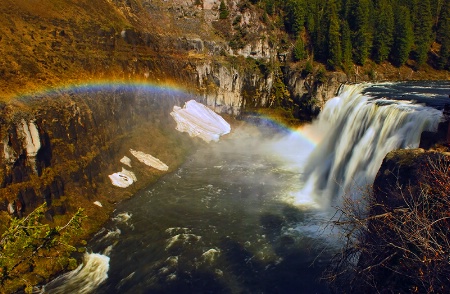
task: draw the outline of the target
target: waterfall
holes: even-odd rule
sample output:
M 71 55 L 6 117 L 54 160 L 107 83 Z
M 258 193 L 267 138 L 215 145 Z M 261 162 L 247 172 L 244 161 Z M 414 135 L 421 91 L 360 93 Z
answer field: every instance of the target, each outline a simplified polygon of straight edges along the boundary
M 341 90 L 339 95 L 327 102 L 317 120 L 311 127 L 323 137 L 309 157 L 304 169 L 303 178 L 305 184 L 302 190 L 296 197 L 296 202 L 300 204 L 312 201 L 321 207 L 328 207 L 334 199 L 338 199 L 345 193 L 351 193 L 354 188 L 360 188 L 372 183 L 381 164 L 383 159 L 389 151 L 401 148 L 418 148 L 422 131 L 436 131 L 442 116 L 442 112 L 438 110 L 408 101 L 403 101 L 384 99 L 377 99 L 361 94 L 368 85 L 362 84 L 358 85 L 345 85 Z

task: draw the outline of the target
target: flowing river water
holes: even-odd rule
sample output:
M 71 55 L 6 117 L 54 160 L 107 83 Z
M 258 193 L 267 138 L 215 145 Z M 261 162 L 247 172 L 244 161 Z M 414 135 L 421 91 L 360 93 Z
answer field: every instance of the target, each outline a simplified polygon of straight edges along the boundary
M 346 86 L 337 99 L 330 100 L 317 122 L 300 131 L 287 130 L 263 119 L 234 130 L 220 141 L 206 145 L 195 152 L 182 167 L 117 206 L 113 218 L 89 243 L 89 251 L 97 253 L 87 255 L 85 265 L 45 286 L 43 292 L 52 293 L 329 293 L 321 276 L 330 259 L 340 249 L 339 232 L 328 225 L 342 196 L 350 191 L 353 183 L 362 185 L 373 180 L 385 154 L 392 149 L 417 147 L 421 131 L 435 129 L 441 118 L 443 105 L 449 101 L 450 82 L 439 83 L 379 84 L 368 86 Z M 394 99 L 421 98 L 432 108 L 407 101 L 397 101 L 382 99 L 391 94 Z

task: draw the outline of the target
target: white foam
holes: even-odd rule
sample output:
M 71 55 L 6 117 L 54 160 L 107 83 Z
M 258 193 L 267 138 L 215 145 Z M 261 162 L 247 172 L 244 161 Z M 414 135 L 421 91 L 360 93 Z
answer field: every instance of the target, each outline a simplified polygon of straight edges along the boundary
M 178 234 L 168 239 L 167 240 L 166 250 L 168 250 L 173 246 L 176 244 L 180 244 L 184 245 L 186 244 L 190 244 L 194 242 L 198 242 L 203 237 L 192 234 Z
M 149 154 L 147 154 L 143 152 L 130 149 L 131 154 L 134 156 L 141 162 L 147 165 L 155 168 L 162 171 L 166 171 L 170 168 L 168 166 L 157 158 L 156 158 Z
M 201 256 L 204 261 L 210 263 L 210 264 L 213 263 L 220 254 L 221 253 L 219 249 L 212 248 L 203 253 L 202 256 Z
M 219 140 L 220 136 L 227 134 L 231 131 L 230 125 L 219 115 L 204 105 L 193 100 L 186 102 L 183 108 L 174 105 L 173 112 L 170 113 L 177 123 L 176 129 L 181 132 L 186 132 L 193 137 L 199 137 L 207 142 Z
M 127 223 L 130 218 L 131 220 L 132 214 L 131 214 L 127 212 L 123 212 L 125 213 L 121 213 L 117 215 L 117 216 L 112 219 L 113 220 L 119 223 Z
M 108 230 L 108 233 L 101 239 L 115 238 L 119 237 L 121 234 L 121 230 L 117 228 L 114 230 Z
M 91 293 L 102 283 L 108 278 L 109 263 L 110 259 L 108 256 L 92 253 L 90 254 L 86 253 L 83 259 L 83 263 L 76 269 L 61 276 L 44 286 L 40 293 L 60 294 L 67 293 L 77 293 L 82 294 Z
M 138 181 L 134 173 L 123 168 L 122 167 L 122 171 L 109 175 L 109 179 L 110 178 L 113 185 L 118 187 L 125 188 L 131 185 L 134 181 Z

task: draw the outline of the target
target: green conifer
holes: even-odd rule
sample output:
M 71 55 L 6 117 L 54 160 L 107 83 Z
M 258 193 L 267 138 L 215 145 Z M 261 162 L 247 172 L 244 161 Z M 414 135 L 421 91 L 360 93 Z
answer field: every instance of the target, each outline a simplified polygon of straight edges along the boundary
M 409 9 L 404 6 L 398 6 L 395 12 L 395 18 L 394 43 L 392 49 L 392 61 L 396 66 L 400 66 L 405 64 L 409 57 L 412 47 L 414 40 L 413 30 L 413 26 L 411 21 Z
M 347 70 L 351 67 L 352 61 L 352 48 L 351 37 L 351 33 L 348 22 L 344 19 L 342 22 L 341 30 L 342 30 L 341 34 L 342 54 L 342 63 L 345 71 L 349 71 Z
M 340 25 L 339 19 L 338 17 L 336 0 L 327 0 L 327 10 L 326 17 L 328 21 L 327 44 L 328 51 L 327 54 L 327 65 L 333 70 L 340 66 L 341 66 L 341 59 L 342 57 L 341 52 Z
M 288 30 L 295 35 L 298 35 L 302 30 L 304 26 L 305 18 L 304 5 L 304 1 L 302 0 L 287 0 L 286 5 L 286 9 L 287 13 L 285 21 L 285 24 Z
M 428 51 L 430 50 L 430 46 L 432 41 L 432 18 L 429 0 L 422 0 L 417 3 L 415 19 L 414 35 L 415 41 L 415 55 L 417 67 L 419 67 L 424 64 L 427 60 Z
M 219 18 L 222 19 L 227 19 L 229 14 L 229 11 L 227 6 L 224 1 L 225 0 L 221 0 L 219 8 Z
M 388 0 L 381 0 L 376 4 L 378 4 L 375 11 L 375 30 L 373 42 L 373 55 L 375 62 L 379 63 L 387 59 L 393 42 L 394 22 L 394 16 L 392 6 Z
M 299 35 L 294 46 L 293 53 L 294 61 L 298 61 L 302 60 L 306 58 L 306 54 L 305 45 L 303 40 L 301 36 Z
M 371 47 L 370 18 L 369 12 L 370 8 L 369 0 L 359 0 L 356 7 L 354 20 L 355 27 L 353 44 L 354 52 L 354 61 L 360 65 L 364 65 L 369 55 Z
M 321 60 L 326 61 L 328 58 L 328 46 L 327 41 L 329 22 L 328 18 L 322 13 L 318 13 L 317 22 L 317 26 L 313 41 L 314 47 L 314 51 L 315 59 L 317 60 Z
M 441 69 L 450 69 L 450 0 L 446 0 L 442 7 L 439 19 L 437 34 L 437 40 L 441 42 L 441 47 L 439 52 L 440 58 L 439 56 L 438 67 Z

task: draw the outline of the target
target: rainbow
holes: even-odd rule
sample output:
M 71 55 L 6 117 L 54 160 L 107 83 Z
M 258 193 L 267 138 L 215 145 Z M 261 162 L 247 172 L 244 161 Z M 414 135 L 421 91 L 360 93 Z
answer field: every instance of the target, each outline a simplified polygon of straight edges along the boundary
M 120 89 L 129 90 L 138 90 L 155 93 L 162 92 L 167 93 L 165 92 L 192 94 L 187 88 L 180 87 L 177 83 L 168 82 L 160 83 L 146 81 L 134 80 L 90 80 L 77 83 L 53 86 L 32 91 L 33 92 L 27 92 L 21 93 L 13 97 L 14 99 L 18 99 L 30 97 L 38 97 L 55 96 L 67 93 L 85 93 L 103 91 Z
M 36 98 L 43 97 L 56 97 L 62 94 L 69 93 L 85 93 L 103 91 L 108 91 L 120 89 L 123 90 L 138 90 L 143 92 L 160 93 L 171 93 L 181 95 L 190 95 L 195 96 L 194 91 L 190 90 L 186 87 L 182 87 L 178 84 L 170 81 L 162 82 L 154 82 L 146 80 L 115 80 L 101 79 L 99 80 L 91 80 L 75 83 L 49 87 L 31 92 L 26 92 L 16 95 L 13 99 L 24 99 L 32 97 Z M 283 124 L 267 115 L 265 115 L 260 117 L 262 118 L 294 137 L 292 139 L 297 139 L 306 143 L 312 147 L 316 146 L 320 140 L 304 128 L 294 128 Z
M 273 118 L 269 115 L 261 115 L 258 117 L 268 122 L 271 126 L 275 126 L 278 130 L 279 129 L 281 133 L 285 133 L 291 136 L 292 140 L 294 141 L 305 143 L 310 147 L 315 147 L 322 139 L 315 135 L 307 126 L 294 127 L 281 123 L 278 119 Z
M 307 142 L 313 147 L 314 147 L 320 143 L 320 139 L 313 135 L 304 128 L 299 128 L 295 130 L 294 131 L 293 133 L 298 135 L 301 139 L 306 141 Z

